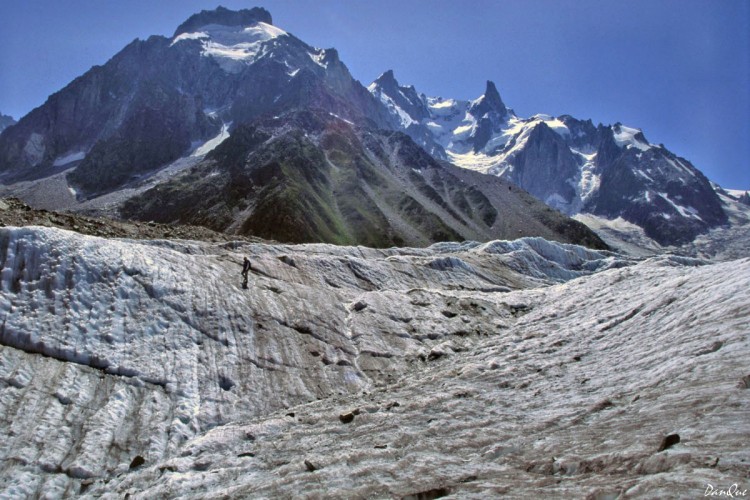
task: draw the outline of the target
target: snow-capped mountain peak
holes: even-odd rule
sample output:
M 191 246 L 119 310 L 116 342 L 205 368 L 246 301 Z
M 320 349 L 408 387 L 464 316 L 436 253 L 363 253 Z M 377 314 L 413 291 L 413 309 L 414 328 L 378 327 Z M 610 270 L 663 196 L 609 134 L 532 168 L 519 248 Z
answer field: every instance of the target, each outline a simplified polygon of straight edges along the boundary
M 190 32 L 184 32 L 174 37 L 171 46 L 187 40 L 200 40 L 202 47 L 202 55 L 215 59 L 226 72 L 240 72 L 243 66 L 254 62 L 263 52 L 263 45 L 267 42 L 276 38 L 289 35 L 285 31 L 270 24 L 260 21 L 247 26 L 230 26 L 219 24 L 211 24 L 200 27 L 198 31 Z
M 642 151 L 648 151 L 654 145 L 649 144 L 642 132 L 642 130 L 625 126 L 619 123 L 617 123 L 611 127 L 614 139 L 618 146 L 625 148 L 636 148 Z
M 400 86 L 394 75 L 393 70 L 387 70 L 368 86 L 368 90 L 386 107 L 395 120 L 397 126 L 408 128 L 419 123 L 430 115 L 426 105 L 424 96 L 418 94 L 413 86 Z
M 487 80 L 485 93 L 473 101 L 430 97 L 419 94 L 413 86 L 401 86 L 396 79 L 392 70 L 387 70 L 369 86 L 368 90 L 383 103 L 394 119 L 396 125 L 408 130 L 412 137 L 438 157 L 447 158 L 446 151 L 456 154 L 476 153 L 506 143 L 502 136 L 509 120 L 515 117 L 514 113 L 505 106 L 494 83 Z
M 212 10 L 204 10 L 199 13 L 193 15 L 189 18 L 177 28 L 173 36 L 175 38 L 184 33 L 193 33 L 201 31 L 202 28 L 210 25 L 233 26 L 248 26 L 261 22 L 269 25 L 273 24 L 271 15 L 266 9 L 258 7 L 233 11 L 220 6 L 216 9 Z
M 696 234 L 726 222 L 727 218 L 705 177 L 687 161 L 659 146 L 649 143 L 640 129 L 620 124 L 594 126 L 590 120 L 582 121 L 566 115 L 558 117 L 542 114 L 522 119 L 504 104 L 494 83 L 488 80 L 483 96 L 471 101 L 434 97 L 422 98 L 427 116 L 415 114 L 398 100 L 407 88 L 398 85 L 392 71 L 387 71 L 368 89 L 385 104 L 392 115 L 403 118 L 394 121 L 432 154 L 447 159 L 461 167 L 499 176 L 521 187 L 549 205 L 570 215 L 583 212 L 611 218 L 621 217 L 644 228 L 647 235 L 664 245 L 690 241 Z M 409 95 L 418 95 L 412 86 Z

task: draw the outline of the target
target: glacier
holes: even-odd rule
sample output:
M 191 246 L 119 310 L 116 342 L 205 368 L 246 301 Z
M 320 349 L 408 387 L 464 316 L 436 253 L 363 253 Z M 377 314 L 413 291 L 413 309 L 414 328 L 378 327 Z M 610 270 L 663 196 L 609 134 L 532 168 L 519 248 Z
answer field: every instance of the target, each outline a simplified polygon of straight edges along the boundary
M 299 246 L 240 242 L 104 239 L 47 227 L 0 228 L 0 497 L 133 497 L 278 496 L 389 497 L 451 495 L 456 497 L 607 496 L 641 497 L 699 495 L 708 483 L 728 486 L 747 476 L 750 454 L 744 445 L 750 435 L 747 358 L 750 350 L 750 258 L 721 262 L 675 255 L 635 258 L 532 238 L 484 243 L 440 243 L 427 248 L 376 249 L 315 244 Z M 248 288 L 243 288 L 239 272 L 243 255 L 253 263 Z M 680 441 L 662 450 L 667 436 L 680 435 Z

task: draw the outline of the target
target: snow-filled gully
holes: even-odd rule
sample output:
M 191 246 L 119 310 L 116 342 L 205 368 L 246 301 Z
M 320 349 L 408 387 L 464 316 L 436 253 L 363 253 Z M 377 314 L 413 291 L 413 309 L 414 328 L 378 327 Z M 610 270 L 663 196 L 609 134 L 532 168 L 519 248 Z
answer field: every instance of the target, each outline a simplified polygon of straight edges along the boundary
M 483 244 L 441 244 L 425 249 L 372 249 L 323 245 L 296 246 L 98 239 L 52 228 L 0 228 L 0 497 L 86 495 L 97 496 L 296 496 L 400 496 L 438 490 L 464 497 L 627 493 L 631 496 L 699 492 L 701 483 L 731 484 L 747 477 L 750 457 L 744 445 L 750 435 L 747 358 L 750 350 L 750 259 L 714 265 L 686 258 L 660 257 L 636 263 L 608 253 L 533 239 Z M 252 260 L 250 287 L 242 289 L 239 273 L 243 254 Z M 680 434 L 681 442 L 659 452 L 659 442 L 668 434 Z

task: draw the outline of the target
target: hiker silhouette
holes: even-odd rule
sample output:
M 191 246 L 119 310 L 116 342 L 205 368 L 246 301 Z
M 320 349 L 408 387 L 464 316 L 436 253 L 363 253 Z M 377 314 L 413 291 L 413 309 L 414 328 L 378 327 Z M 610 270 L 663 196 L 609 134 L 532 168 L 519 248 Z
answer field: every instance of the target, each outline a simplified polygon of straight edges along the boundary
M 248 274 L 251 269 L 251 265 L 250 260 L 246 257 L 244 257 L 243 262 L 243 268 L 241 274 L 243 278 L 242 286 L 244 290 L 248 288 Z

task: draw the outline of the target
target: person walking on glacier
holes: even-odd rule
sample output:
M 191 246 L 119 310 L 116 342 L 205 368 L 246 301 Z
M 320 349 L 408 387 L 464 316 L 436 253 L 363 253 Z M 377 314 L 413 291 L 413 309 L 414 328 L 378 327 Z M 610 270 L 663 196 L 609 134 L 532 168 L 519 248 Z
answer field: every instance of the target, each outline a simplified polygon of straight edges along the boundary
M 241 273 L 243 278 L 243 280 L 242 285 L 243 289 L 247 289 L 248 279 L 248 273 L 251 269 L 251 265 L 250 261 L 247 257 L 243 257 L 243 268 Z

